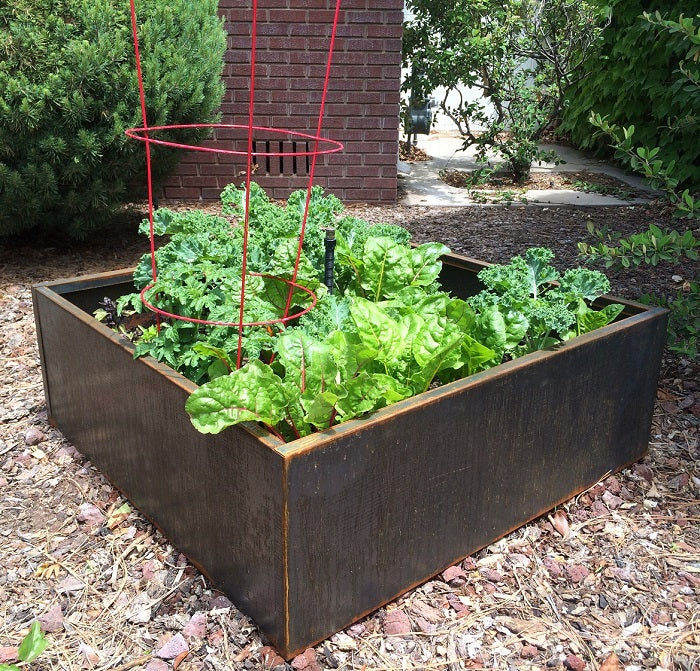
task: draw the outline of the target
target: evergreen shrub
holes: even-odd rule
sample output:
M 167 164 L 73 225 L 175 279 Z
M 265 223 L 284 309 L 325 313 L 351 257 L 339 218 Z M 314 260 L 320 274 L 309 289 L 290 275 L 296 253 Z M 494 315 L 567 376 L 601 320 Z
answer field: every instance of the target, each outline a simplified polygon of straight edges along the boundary
M 690 45 L 686 37 L 680 33 L 662 30 L 642 17 L 644 12 L 653 13 L 658 10 L 664 18 L 677 20 L 681 14 L 691 17 L 698 13 L 698 0 L 612 0 L 612 22 L 603 34 L 604 40 L 599 52 L 588 59 L 586 77 L 570 90 L 561 128 L 570 135 L 575 144 L 583 148 L 604 148 L 607 143 L 604 137 L 594 137 L 597 129 L 587 121 L 592 111 L 607 118 L 608 122 L 622 127 L 635 126 L 634 145 L 660 148 L 659 156 L 666 164 L 675 161 L 674 175 L 682 188 L 697 188 L 700 184 L 700 134 L 697 129 L 700 116 L 700 98 L 697 87 L 679 69 L 679 64 L 686 58 Z
M 145 152 L 143 143 L 125 137 L 125 128 L 142 126 L 128 0 L 15 0 L 0 4 L 0 237 L 35 228 L 62 232 L 78 238 L 105 224 L 127 202 L 144 196 Z M 215 0 L 135 0 L 149 126 L 216 121 L 224 90 L 221 78 L 226 38 Z M 156 183 L 173 171 L 179 157 L 173 148 L 153 148 L 153 168 Z M 205 135 L 201 130 L 178 134 L 178 141 L 197 143 Z

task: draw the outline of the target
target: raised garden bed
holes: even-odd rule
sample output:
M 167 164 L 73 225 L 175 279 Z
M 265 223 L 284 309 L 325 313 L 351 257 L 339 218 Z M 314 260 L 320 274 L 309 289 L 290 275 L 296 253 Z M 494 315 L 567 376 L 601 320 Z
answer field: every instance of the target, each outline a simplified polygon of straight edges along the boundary
M 621 320 L 548 350 L 536 352 L 385 408 L 364 419 L 349 421 L 327 431 L 284 444 L 253 423 L 234 426 L 217 435 L 203 435 L 193 428 L 183 406 L 195 385 L 166 366 L 148 358 L 133 360 L 133 345 L 90 315 L 104 296 L 115 297 L 131 290 L 131 270 L 38 284 L 33 294 L 48 411 L 52 421 L 158 528 L 248 614 L 287 658 L 347 625 L 461 559 L 596 482 L 607 473 L 640 459 L 645 454 L 666 327 L 666 311 L 614 299 L 626 305 Z M 463 298 L 479 289 L 476 274 L 485 264 L 453 255 L 443 259 L 442 286 Z

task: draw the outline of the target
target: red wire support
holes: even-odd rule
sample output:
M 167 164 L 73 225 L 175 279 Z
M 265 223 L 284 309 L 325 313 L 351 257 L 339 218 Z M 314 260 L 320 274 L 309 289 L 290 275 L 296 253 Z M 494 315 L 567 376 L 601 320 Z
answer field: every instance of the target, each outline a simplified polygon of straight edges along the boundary
M 141 291 L 141 299 L 145 306 L 156 314 L 160 326 L 160 316 L 194 323 L 235 327 L 238 331 L 237 368 L 242 365 L 243 327 L 277 324 L 285 325 L 310 311 L 316 305 L 316 297 L 312 291 L 298 284 L 297 280 L 308 216 L 317 161 L 318 156 L 335 153 L 343 149 L 342 143 L 321 136 L 322 128 L 340 12 L 341 0 L 336 0 L 321 100 L 315 135 L 296 131 L 255 125 L 256 60 L 258 23 L 258 0 L 252 0 L 250 87 L 247 124 L 224 124 L 208 123 L 163 125 L 149 127 L 147 118 L 145 93 L 140 55 L 135 0 L 129 0 L 142 121 L 142 126 L 125 130 L 127 136 L 145 143 L 148 202 L 148 211 L 152 282 Z M 238 320 L 229 322 L 203 320 L 164 311 L 147 298 L 146 293 L 157 283 L 157 267 L 155 251 L 154 214 L 151 153 L 151 144 L 180 149 L 246 156 L 245 196 L 243 230 L 243 242 L 240 301 Z M 295 261 L 291 280 L 258 273 L 250 273 L 251 276 L 261 276 L 285 283 L 289 287 L 283 315 L 276 319 L 256 322 L 244 322 L 244 313 L 247 272 L 250 217 L 250 189 L 253 171 L 253 158 L 260 156 L 311 156 L 307 189 Z M 246 151 L 193 145 L 158 139 L 152 135 L 160 131 L 198 128 L 219 129 L 219 128 L 247 130 L 247 146 Z M 283 135 L 315 143 L 313 150 L 285 152 L 254 151 L 254 137 L 256 133 L 271 135 Z M 300 290 L 311 296 L 310 306 L 290 316 L 291 303 L 295 290 Z

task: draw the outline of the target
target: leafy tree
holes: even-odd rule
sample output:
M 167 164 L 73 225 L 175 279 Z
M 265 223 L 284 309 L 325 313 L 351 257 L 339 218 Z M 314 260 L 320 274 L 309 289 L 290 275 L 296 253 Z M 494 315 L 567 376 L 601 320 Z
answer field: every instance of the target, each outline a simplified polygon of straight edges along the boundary
M 142 196 L 145 179 L 143 144 L 125 137 L 124 129 L 142 125 L 128 4 L 126 0 L 17 0 L 0 3 L 0 237 L 33 228 L 60 230 L 79 238 L 104 224 L 124 203 Z M 217 14 L 217 0 L 136 0 L 149 125 L 215 121 L 224 90 L 221 78 L 226 37 Z M 179 156 L 172 149 L 154 150 L 154 174 L 156 182 L 173 170 Z M 201 132 L 181 133 L 177 140 L 193 143 L 204 137 Z
M 615 152 L 615 156 L 646 177 L 653 186 L 662 190 L 675 208 L 674 217 L 700 220 L 700 183 L 696 180 L 691 188 L 681 189 L 682 177 L 688 174 L 686 167 L 679 167 L 675 158 L 668 158 L 674 147 L 665 144 L 662 148 L 661 137 L 667 129 L 677 132 L 694 127 L 697 133 L 700 104 L 700 14 L 693 18 L 680 15 L 677 20 L 666 18 L 657 11 L 653 13 L 645 13 L 638 18 L 655 28 L 658 36 L 678 38 L 684 46 L 678 53 L 678 60 L 671 64 L 674 96 L 682 98 L 685 102 L 679 116 L 669 122 L 652 140 L 657 146 L 640 146 L 634 125 L 620 127 L 610 121 L 610 117 L 591 112 L 588 120 L 597 130 L 593 137 L 605 137 Z M 652 226 L 648 232 L 641 232 L 625 238 L 603 231 L 591 230 L 603 243 L 596 246 L 579 243 L 579 250 L 589 261 L 604 260 L 607 266 L 649 263 L 655 265 L 660 261 L 675 263 L 684 255 L 691 260 L 698 260 L 697 248 L 700 242 L 690 229 L 680 232 L 672 230 L 664 231 Z M 700 320 L 700 284 L 694 280 L 685 283 L 675 297 L 648 295 L 642 297 L 642 301 L 665 306 L 671 310 L 668 328 L 668 345 L 671 350 L 690 357 L 697 357 Z M 641 136 L 649 138 L 651 129 L 647 123 Z M 699 147 L 696 140 L 695 147 L 696 155 Z
M 582 77 L 584 60 L 599 40 L 607 18 L 606 9 L 586 0 L 407 0 L 407 5 L 415 16 L 404 25 L 404 64 L 411 72 L 404 83 L 404 89 L 411 90 L 413 98 L 424 97 L 439 86 L 445 87 L 446 93 L 439 107 L 457 126 L 464 140 L 464 147 L 476 146 L 479 160 L 485 161 L 489 150 L 496 149 L 506 160 L 516 179 L 520 181 L 527 177 L 532 161 L 549 157 L 537 146 L 542 134 L 560 114 L 567 90 Z M 464 99 L 462 89 L 475 88 L 480 94 L 473 100 Z M 460 102 L 454 106 L 448 102 L 449 94 L 455 94 Z
M 603 149 L 608 139 L 588 122 L 592 110 L 610 128 L 619 130 L 618 144 L 623 145 L 630 135 L 620 130 L 634 128 L 633 147 L 659 148 L 652 161 L 663 161 L 666 167 L 672 164 L 672 178 L 676 181 L 673 190 L 697 189 L 700 184 L 700 135 L 697 128 L 700 115 L 700 98 L 698 86 L 698 52 L 700 20 L 697 0 L 612 0 L 612 23 L 605 31 L 597 55 L 586 64 L 588 76 L 570 90 L 561 127 L 579 147 Z

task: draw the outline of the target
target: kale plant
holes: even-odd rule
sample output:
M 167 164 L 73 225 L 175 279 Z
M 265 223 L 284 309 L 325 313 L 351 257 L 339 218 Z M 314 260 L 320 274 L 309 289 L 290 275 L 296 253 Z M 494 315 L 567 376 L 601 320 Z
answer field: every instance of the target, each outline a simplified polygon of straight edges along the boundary
M 478 276 L 487 288 L 468 301 L 477 312 L 477 330 L 487 344 L 503 356 L 511 358 L 548 347 L 603 326 L 614 320 L 622 310 L 622 305 L 612 304 L 596 311 L 590 303 L 610 290 L 609 280 L 602 272 L 581 268 L 567 270 L 562 276 L 550 263 L 555 254 L 546 248 L 531 248 L 522 256 L 515 256 L 508 265 L 496 265 L 483 269 Z

